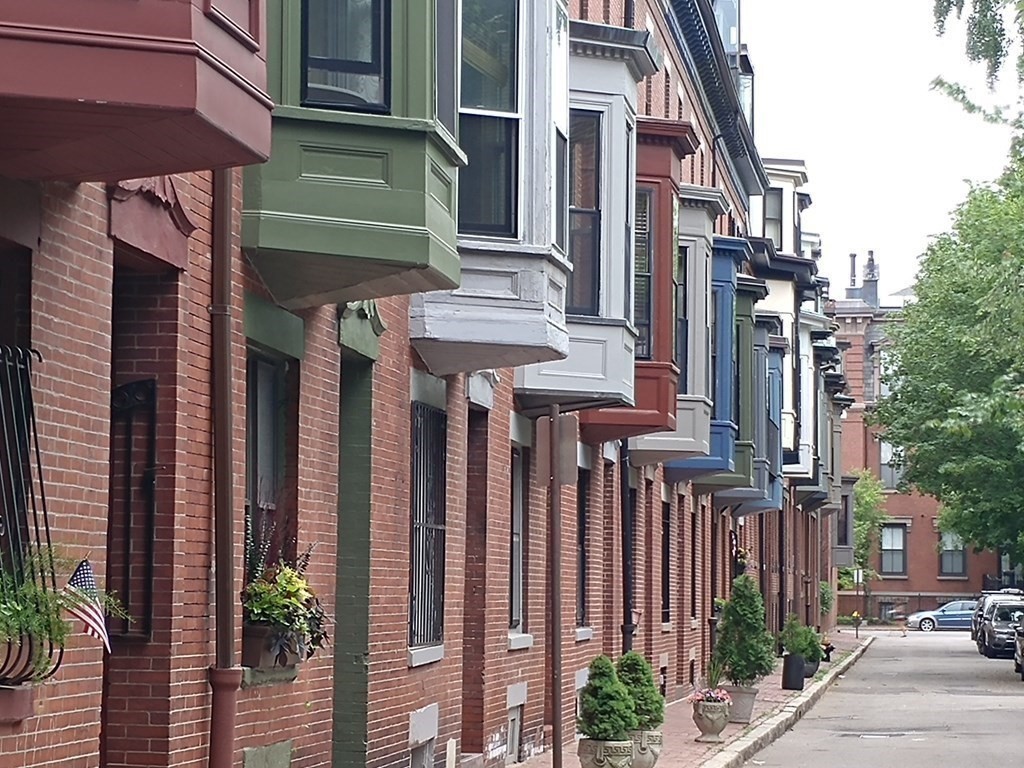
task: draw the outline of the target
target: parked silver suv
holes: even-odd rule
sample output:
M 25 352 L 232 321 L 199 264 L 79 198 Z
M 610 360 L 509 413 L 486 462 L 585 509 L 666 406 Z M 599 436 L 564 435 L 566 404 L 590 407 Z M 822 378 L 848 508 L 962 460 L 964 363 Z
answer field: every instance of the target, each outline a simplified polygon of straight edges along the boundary
M 979 643 L 979 652 L 981 652 L 979 633 L 979 628 L 983 617 L 987 609 L 993 601 L 1006 599 L 1013 600 L 1019 600 L 1024 598 L 1024 591 L 1017 588 L 1006 588 L 996 591 L 987 591 L 982 593 L 977 602 L 971 624 L 971 640 Z
M 978 651 L 988 658 L 994 658 L 1000 656 L 1015 655 L 1015 633 L 1024 613 L 1024 601 L 1019 597 L 1014 600 L 992 600 L 983 617 L 978 634 Z

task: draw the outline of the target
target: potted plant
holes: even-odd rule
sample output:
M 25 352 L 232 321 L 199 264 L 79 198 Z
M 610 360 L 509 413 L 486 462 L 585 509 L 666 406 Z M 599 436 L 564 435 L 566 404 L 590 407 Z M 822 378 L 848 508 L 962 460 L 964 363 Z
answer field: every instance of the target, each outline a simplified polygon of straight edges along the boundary
M 634 651 L 629 651 L 617 661 L 617 675 L 633 699 L 638 724 L 636 729 L 629 732 L 634 744 L 632 768 L 653 768 L 662 750 L 663 736 L 660 727 L 664 721 L 664 699 L 656 686 L 651 666 L 642 655 Z
M 804 639 L 802 635 L 802 626 L 796 614 L 789 614 L 779 638 L 784 654 L 782 684 L 783 690 L 803 690 L 804 685 L 806 661 L 803 652 Z
M 801 627 L 800 651 L 805 663 L 804 678 L 812 678 L 817 672 L 824 655 L 822 640 L 818 633 L 810 626 Z
M 721 743 L 721 733 L 729 722 L 729 712 L 732 700 L 730 694 L 719 686 L 722 672 L 721 665 L 713 659 L 709 664 L 704 686 L 696 690 L 688 697 L 693 709 L 693 720 L 701 733 L 694 741 L 705 743 Z
M 59 592 L 41 587 L 34 578 L 16 579 L 12 573 L 0 568 L 0 645 L 7 645 L 8 650 L 0 655 L 7 658 L 0 669 L 0 678 L 9 681 L 23 678 L 39 680 L 47 676 L 55 667 L 54 655 L 49 649 L 63 649 L 72 628 L 64 616 L 65 605 Z
M 267 545 L 255 548 L 247 538 L 249 580 L 242 591 L 243 631 L 242 666 L 261 669 L 293 666 L 309 658 L 328 641 L 326 612 L 304 576 L 315 545 L 311 546 L 292 564 L 279 557 L 275 562 L 269 562 Z
M 734 684 L 725 688 L 731 695 L 730 723 L 749 723 L 757 691 L 753 686 L 759 680 L 773 671 L 776 659 L 773 640 L 766 627 L 764 605 L 756 581 L 749 575 L 744 575 L 734 580 L 731 599 L 727 601 L 717 628 L 717 638 L 713 657 L 721 664 L 725 677 Z
M 583 768 L 631 768 L 634 745 L 628 733 L 637 729 L 639 725 L 633 700 L 624 684 L 618 678 L 615 667 L 607 656 L 601 655 L 593 659 L 589 667 L 588 681 L 581 692 L 578 722 L 578 727 L 584 738 L 579 741 L 577 753 Z
M 734 578 L 737 578 L 745 573 L 749 565 L 749 552 L 744 548 L 738 546 L 733 560 Z

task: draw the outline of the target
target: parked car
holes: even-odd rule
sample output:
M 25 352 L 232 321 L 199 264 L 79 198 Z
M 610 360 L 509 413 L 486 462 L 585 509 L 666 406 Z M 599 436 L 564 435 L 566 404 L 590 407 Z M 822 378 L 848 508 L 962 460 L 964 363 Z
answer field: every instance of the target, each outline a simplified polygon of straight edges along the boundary
M 1022 682 L 1024 682 L 1024 621 L 1018 624 L 1015 630 L 1014 655 L 1014 671 L 1020 674 Z
M 992 600 L 983 617 L 978 634 L 978 651 L 988 658 L 1015 654 L 1015 638 L 1016 630 L 1024 613 L 1024 602 L 1019 597 L 1016 601 Z
M 1024 591 L 1016 588 L 1005 588 L 997 591 L 986 591 L 978 598 L 971 624 L 971 640 L 977 642 L 978 640 L 978 632 L 981 621 L 985 611 L 992 601 L 997 600 L 1008 599 L 1012 600 L 1024 597 Z
M 934 610 L 916 612 L 907 617 L 907 627 L 911 629 L 917 629 L 928 632 L 938 629 L 942 630 L 951 629 L 970 629 L 972 616 L 975 609 L 975 600 L 957 600 L 948 603 Z

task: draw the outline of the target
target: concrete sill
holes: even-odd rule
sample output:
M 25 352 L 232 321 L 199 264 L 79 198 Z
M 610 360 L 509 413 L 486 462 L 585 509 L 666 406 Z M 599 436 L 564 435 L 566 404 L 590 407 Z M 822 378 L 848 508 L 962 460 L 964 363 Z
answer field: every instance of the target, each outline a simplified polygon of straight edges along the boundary
M 408 648 L 408 666 L 411 668 L 423 666 L 441 661 L 444 657 L 444 644 L 414 648 Z
M 938 576 L 936 580 L 943 581 L 968 581 L 969 577 L 966 575 L 961 576 Z
M 904 574 L 903 575 L 897 574 L 880 574 L 880 579 L 883 581 L 894 581 L 898 580 L 905 581 L 909 579 L 908 575 Z
M 243 667 L 243 674 L 241 686 L 244 689 L 270 686 L 290 683 L 298 678 L 298 665 L 289 665 L 289 666 L 269 668 L 249 667 Z
M 699 619 L 693 616 L 690 621 L 690 629 L 695 630 L 699 628 L 700 624 Z
M 534 638 L 532 634 L 524 633 L 508 632 L 508 643 L 507 647 L 508 651 L 525 650 L 533 647 L 534 643 Z
M 673 624 L 670 620 L 669 622 L 662 622 L 661 629 L 662 633 L 671 633 L 673 630 Z
M 594 633 L 593 628 L 589 627 L 579 627 L 575 629 L 575 642 L 582 642 L 592 640 Z

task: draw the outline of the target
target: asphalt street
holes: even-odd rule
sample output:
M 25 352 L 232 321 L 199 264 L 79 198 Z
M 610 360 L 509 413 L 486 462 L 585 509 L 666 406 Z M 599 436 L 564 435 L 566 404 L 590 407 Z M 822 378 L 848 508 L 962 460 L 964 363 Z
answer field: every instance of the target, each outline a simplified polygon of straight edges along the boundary
M 1009 659 L 987 659 L 978 654 L 966 631 L 924 633 L 912 630 L 905 639 L 898 634 L 881 633 L 863 657 L 826 694 L 792 730 L 744 764 L 750 768 L 927 768 L 938 765 L 1021 765 L 1021 729 L 1024 718 L 1024 685 Z

